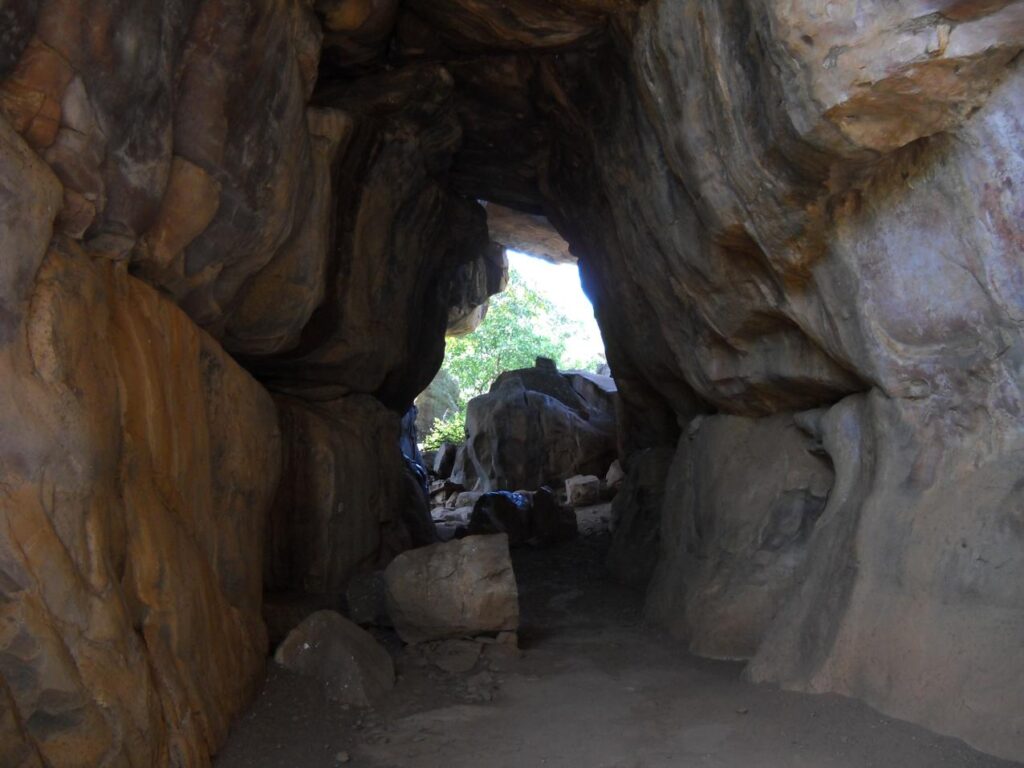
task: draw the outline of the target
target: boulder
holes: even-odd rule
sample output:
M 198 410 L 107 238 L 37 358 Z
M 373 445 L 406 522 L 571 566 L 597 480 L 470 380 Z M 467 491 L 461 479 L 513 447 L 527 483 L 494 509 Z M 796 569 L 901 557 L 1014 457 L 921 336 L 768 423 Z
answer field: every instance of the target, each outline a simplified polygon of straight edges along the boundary
M 599 503 L 601 499 L 602 486 L 599 477 L 591 475 L 578 475 L 565 480 L 565 492 L 568 503 L 575 508 Z
M 766 633 L 799 578 L 814 528 L 825 506 L 834 479 L 831 464 L 818 452 L 816 440 L 801 430 L 790 413 L 759 419 L 730 416 L 699 417 L 685 430 L 668 476 L 661 519 L 660 557 L 648 591 L 646 615 L 686 642 L 693 653 L 712 658 L 747 659 L 755 654 Z
M 407 643 L 517 630 L 519 620 L 518 592 L 509 552 L 507 535 L 473 536 L 406 552 L 395 558 L 385 571 L 389 612 L 399 636 Z
M 433 461 L 432 468 L 435 476 L 442 479 L 446 479 L 450 478 L 453 471 L 458 450 L 458 446 L 449 442 L 445 442 L 437 450 Z
M 809 541 L 805 567 L 747 669 L 751 678 L 805 691 L 842 690 L 900 717 L 912 717 L 941 732 L 959 732 L 991 751 L 1011 758 L 1024 756 L 1024 733 L 1020 728 L 1024 702 L 1024 655 L 1019 650 L 1024 631 L 1024 603 L 1018 591 L 1024 579 L 1024 496 L 1019 457 L 1024 449 L 1024 429 L 1017 418 L 997 418 L 1001 391 L 972 425 L 935 418 L 935 402 L 894 400 L 876 392 L 847 398 L 809 423 L 836 468 L 836 481 Z
M 537 367 L 503 373 L 493 384 L 489 393 L 473 399 L 468 408 L 465 464 L 473 466 L 464 473 L 476 475 L 483 490 L 514 490 L 518 488 L 537 488 L 550 483 L 559 484 L 573 475 L 603 473 L 617 454 L 614 408 L 610 413 L 605 391 L 591 403 L 574 389 L 568 377 L 558 372 L 550 362 L 541 360 Z
M 477 470 L 470 455 L 467 445 L 463 444 L 458 447 L 452 472 L 449 479 L 454 484 L 459 486 L 464 489 L 475 489 L 481 485 Z
M 437 450 L 425 450 L 420 453 L 423 464 L 427 469 L 429 474 L 433 475 L 433 469 L 437 455 Z
M 317 679 L 323 684 L 325 692 L 331 700 L 354 706 L 374 706 L 393 688 L 395 680 L 393 661 L 387 651 L 368 633 L 355 624 L 334 611 L 325 610 L 312 614 L 291 632 L 275 652 L 274 659 L 276 663 L 296 673 Z

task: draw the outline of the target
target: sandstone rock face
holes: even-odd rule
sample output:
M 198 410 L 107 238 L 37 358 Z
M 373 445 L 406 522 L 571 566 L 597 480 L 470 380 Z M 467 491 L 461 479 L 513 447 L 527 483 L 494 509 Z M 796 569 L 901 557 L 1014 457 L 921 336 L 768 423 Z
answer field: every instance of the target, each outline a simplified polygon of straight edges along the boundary
M 500 205 L 490 204 L 487 208 L 487 219 L 489 232 L 492 239 L 509 249 L 526 253 L 554 264 L 576 263 L 576 258 L 570 253 L 568 244 L 545 217 L 520 212 Z
M 448 299 L 448 319 L 446 336 L 457 337 L 471 333 L 476 330 L 486 317 L 489 297 L 504 290 L 508 282 L 508 264 L 504 248 L 494 243 L 482 256 L 468 263 L 461 265 L 456 269 Z
M 802 572 L 809 542 L 832 485 L 833 474 L 827 459 L 815 454 L 815 441 L 798 428 L 789 414 L 757 419 L 728 416 L 699 417 L 686 430 L 667 476 L 661 517 L 660 558 L 647 594 L 647 616 L 687 642 L 692 653 L 715 658 L 744 659 L 752 657 Z
M 408 643 L 505 631 L 516 631 L 519 618 L 518 593 L 509 553 L 507 535 L 475 536 L 405 552 L 394 559 L 385 571 L 390 615 L 401 638 Z
M 326 695 L 332 700 L 355 706 L 371 706 L 377 703 L 393 688 L 395 680 L 394 665 L 388 652 L 367 632 L 334 611 L 320 611 L 311 615 L 292 631 L 275 652 L 274 659 L 276 663 L 294 672 L 318 679 L 323 685 Z
M 48 225 L 59 208 L 60 185 L 1 120 L 0 188 L 12 203 L 0 212 L 0 230 L 18 233 L 5 240 L 4 312 L 0 364 L 5 394 L 0 409 L 0 468 L 2 472 L 0 567 L 3 573 L 0 645 L 0 691 L 5 700 L 4 751 L 26 765 L 203 764 L 226 735 L 230 718 L 249 701 L 261 672 L 267 642 L 260 615 L 263 519 L 276 485 L 280 463 L 280 440 L 273 402 L 263 390 L 174 305 L 109 261 L 89 259 L 73 241 L 51 238 Z
M 830 406 L 857 392 L 889 416 L 869 449 L 877 479 L 858 477 L 850 503 L 830 516 L 836 492 L 807 545 L 807 565 L 755 657 L 754 675 L 795 688 L 853 694 L 888 712 L 964 738 L 983 749 L 1021 760 L 1019 693 L 993 682 L 1019 629 L 1004 609 L 1022 615 L 1024 591 L 988 589 L 1013 562 L 983 554 L 968 563 L 964 553 L 991 546 L 987 531 L 999 529 L 1016 542 L 1012 524 L 983 499 L 1014 497 L 1016 484 L 995 469 L 1019 435 L 1017 351 L 1019 347 L 1020 253 L 1022 76 L 1018 56 L 1024 42 L 1021 4 L 930 3 L 756 4 L 738 1 L 721 3 L 651 2 L 619 26 L 615 41 L 600 56 L 578 53 L 536 61 L 557 139 L 538 170 L 541 207 L 581 257 L 581 268 L 627 408 L 627 453 L 665 441 L 648 413 L 670 413 L 683 425 L 705 410 L 756 417 Z M 993 468 L 979 502 L 965 502 L 934 530 L 964 530 L 964 536 L 924 536 L 921 514 L 942 517 L 946 505 L 926 502 L 951 490 L 946 477 L 979 482 Z M 948 597 L 974 618 L 950 639 L 943 623 L 925 608 Z M 857 543 L 847 568 L 838 568 L 822 524 L 830 520 Z M 842 422 L 857 434 L 872 428 L 873 416 Z M 866 594 L 886 595 L 868 610 Z
M 601 482 L 598 477 L 591 475 L 577 475 L 565 481 L 566 496 L 569 504 L 573 506 L 584 506 L 597 503 L 600 499 L 601 491 Z
M 495 382 L 489 393 L 473 399 L 468 406 L 465 460 L 473 465 L 473 470 L 465 474 L 478 478 L 479 486 L 485 490 L 533 489 L 583 473 L 604 473 L 615 457 L 616 439 L 613 395 L 597 388 L 586 400 L 572 385 L 573 375 L 564 375 L 546 366 L 503 373 Z
M 796 456 L 797 434 L 784 428 L 780 452 L 763 437 L 796 412 L 835 466 L 836 483 L 809 537 L 782 548 L 804 560 L 767 628 L 760 607 L 742 609 L 743 656 L 760 635 L 750 674 L 798 689 L 844 693 L 1004 756 L 1023 760 L 1019 652 L 1024 601 L 1016 462 L 1021 437 L 1022 195 L 1024 5 L 1020 2 L 660 0 L 428 0 L 85 3 L 81 0 L 20 0 L 0 7 L 0 441 L 3 589 L 0 678 L 0 759 L 26 764 L 204 765 L 251 689 L 262 657 L 258 574 L 281 588 L 329 590 L 413 543 L 425 506 L 392 443 L 398 420 L 439 369 L 446 331 L 473 328 L 501 269 L 481 199 L 553 225 L 578 258 L 617 379 L 611 410 L 594 382 L 516 373 L 487 395 L 452 477 L 469 488 L 533 488 L 580 473 L 602 474 L 618 452 L 626 468 L 612 562 L 648 562 L 656 538 L 660 467 L 696 415 L 715 414 L 679 452 L 676 467 L 733 474 L 736 493 L 761 484 L 759 500 L 726 509 L 714 483 L 692 484 L 715 512 L 696 538 L 665 537 L 663 566 L 681 560 L 670 541 L 718 556 L 679 576 L 688 596 L 672 608 L 690 641 L 712 637 L 752 575 L 732 553 L 752 550 L 744 511 L 769 508 L 788 491 L 759 469 Z M 743 468 L 720 448 L 740 425 L 723 417 L 751 418 Z M 278 398 L 284 440 L 281 470 L 274 403 L 227 355 L 232 353 Z M 260 531 L 281 473 L 264 563 Z M 529 459 L 543 443 L 558 462 Z M 718 597 L 698 585 L 730 583 Z
M 270 513 L 264 579 L 268 588 L 317 594 L 342 595 L 350 577 L 358 571 L 386 564 L 395 554 L 415 544 L 431 543 L 423 532 L 432 528 L 425 500 L 417 504 L 418 488 L 407 477 L 406 466 L 398 447 L 400 419 L 370 396 L 353 396 L 314 406 L 286 396 L 278 399 L 285 450 L 282 481 Z
M 1009 757 L 1021 756 L 1022 659 L 1016 650 L 1024 625 L 1017 589 L 1024 570 L 1021 548 L 1019 467 L 1013 457 L 1022 442 L 1021 429 L 990 402 L 974 422 L 953 426 L 934 417 L 933 402 L 894 400 L 874 392 L 843 400 L 820 419 L 821 439 L 836 468 L 835 487 L 808 544 L 808 565 L 799 584 L 762 643 L 750 667 L 750 676 L 808 690 L 839 690 L 852 693 L 890 711 L 922 721 L 935 730 L 960 733 L 974 743 Z

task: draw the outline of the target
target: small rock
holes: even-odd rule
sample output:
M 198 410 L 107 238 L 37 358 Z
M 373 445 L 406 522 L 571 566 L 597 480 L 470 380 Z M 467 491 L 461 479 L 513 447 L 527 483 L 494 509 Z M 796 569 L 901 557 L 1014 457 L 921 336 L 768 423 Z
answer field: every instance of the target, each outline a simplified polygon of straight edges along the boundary
M 605 478 L 605 483 L 607 487 L 616 489 L 625 481 L 626 474 L 623 469 L 620 461 L 616 459 L 609 468 Z
M 572 507 L 584 506 L 599 503 L 601 495 L 601 480 L 594 475 L 578 475 L 565 481 L 565 489 L 568 502 Z
M 348 752 L 344 751 L 339 751 L 335 756 L 335 762 L 339 764 L 345 764 L 350 762 L 351 758 Z
M 331 699 L 356 706 L 369 706 L 380 700 L 394 686 L 394 668 L 390 655 L 365 631 L 336 612 L 325 610 L 312 614 L 290 633 L 276 651 L 274 658 L 277 663 L 294 672 L 319 679 Z

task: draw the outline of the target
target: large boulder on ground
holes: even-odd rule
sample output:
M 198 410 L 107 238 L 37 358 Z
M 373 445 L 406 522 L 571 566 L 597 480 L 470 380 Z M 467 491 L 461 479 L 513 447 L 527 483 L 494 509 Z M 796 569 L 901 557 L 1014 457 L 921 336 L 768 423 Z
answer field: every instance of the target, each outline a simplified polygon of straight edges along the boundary
M 475 536 L 405 552 L 394 559 L 385 572 L 389 613 L 400 636 L 407 644 L 437 639 L 516 630 L 519 622 L 518 592 L 509 552 L 508 537 L 503 535 Z
M 454 484 L 464 488 L 475 489 L 481 485 L 476 468 L 469 453 L 467 446 L 465 444 L 458 446 L 452 470 L 449 480 Z
M 935 418 L 934 402 L 891 399 L 876 391 L 847 398 L 806 425 L 818 434 L 836 469 L 836 479 L 826 507 L 812 533 L 805 569 L 747 669 L 752 679 L 810 691 L 844 690 L 897 715 L 923 720 L 934 730 L 963 733 L 973 742 L 1010 758 L 1024 757 L 1024 652 L 1024 602 L 1019 591 L 1024 579 L 1024 496 L 1020 460 L 1024 447 L 1024 432 L 1017 417 L 999 416 L 1000 391 L 972 423 Z
M 290 633 L 274 654 L 275 661 L 287 669 L 319 680 L 332 700 L 356 706 L 371 706 L 378 702 L 393 688 L 395 679 L 393 662 L 389 654 L 370 634 L 336 612 L 325 610 L 312 614 Z
M 462 471 L 466 476 L 475 475 L 482 490 L 513 490 L 559 483 L 577 474 L 603 474 L 616 456 L 616 427 L 613 404 L 615 395 L 595 386 L 588 379 L 582 395 L 573 387 L 572 377 L 559 373 L 551 362 L 540 359 L 537 367 L 503 373 L 493 384 L 489 393 L 473 399 L 468 406 L 465 462 L 473 467 Z
M 791 414 L 758 419 L 722 415 L 698 418 L 683 435 L 668 477 L 662 512 L 660 558 L 648 591 L 647 615 L 687 642 L 691 651 L 705 657 L 745 659 L 754 655 L 771 623 L 796 583 L 807 554 L 808 542 L 828 498 L 834 475 L 828 460 L 822 456 L 815 440 L 799 428 Z

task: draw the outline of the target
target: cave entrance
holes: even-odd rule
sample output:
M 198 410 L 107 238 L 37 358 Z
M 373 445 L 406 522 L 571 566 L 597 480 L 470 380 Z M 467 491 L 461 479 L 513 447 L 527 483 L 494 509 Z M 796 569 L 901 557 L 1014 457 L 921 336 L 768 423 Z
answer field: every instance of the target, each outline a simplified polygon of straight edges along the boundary
M 487 392 L 501 373 L 534 367 L 537 358 L 551 359 L 560 371 L 582 371 L 610 377 L 604 345 L 591 302 L 583 290 L 575 260 L 555 261 L 526 252 L 509 249 L 505 251 L 500 291 L 474 311 L 457 318 L 448 334 L 444 362 L 433 382 L 416 400 L 418 441 L 421 450 L 435 450 L 445 441 L 462 442 L 467 403 L 472 399 Z
M 442 540 L 479 533 L 508 533 L 514 546 L 549 542 L 581 529 L 584 533 L 608 532 L 612 499 L 622 478 L 617 452 L 617 394 L 592 304 L 581 283 L 579 267 L 566 242 L 544 218 L 489 205 L 488 221 L 493 238 L 504 248 L 501 279 L 492 283 L 490 300 L 472 311 L 457 307 L 450 324 L 444 362 L 433 382 L 417 399 L 416 429 L 422 458 L 429 475 L 432 516 Z M 548 515 L 552 520 L 537 521 L 537 515 Z

